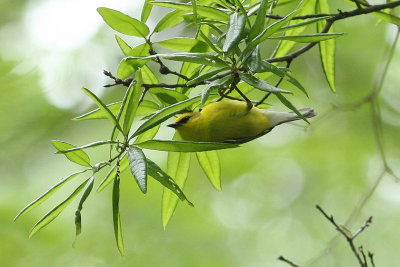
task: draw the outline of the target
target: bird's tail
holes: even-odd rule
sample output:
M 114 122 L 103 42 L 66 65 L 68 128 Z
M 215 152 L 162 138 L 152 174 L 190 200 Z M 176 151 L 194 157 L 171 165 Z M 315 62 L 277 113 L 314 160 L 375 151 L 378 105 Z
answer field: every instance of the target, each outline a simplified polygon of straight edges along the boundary
M 296 113 L 292 112 L 279 112 L 263 110 L 265 114 L 269 120 L 270 121 L 271 127 L 284 123 L 301 119 Z M 304 108 L 298 110 L 300 114 L 301 114 L 306 118 L 311 118 L 317 115 L 314 111 L 314 109 L 312 108 Z

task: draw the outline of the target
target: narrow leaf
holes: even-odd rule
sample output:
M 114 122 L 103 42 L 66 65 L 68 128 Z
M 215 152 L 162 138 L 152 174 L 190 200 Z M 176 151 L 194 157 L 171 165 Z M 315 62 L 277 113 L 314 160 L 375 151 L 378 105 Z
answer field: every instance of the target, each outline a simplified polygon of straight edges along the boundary
M 62 212 L 65 207 L 69 205 L 72 200 L 79 194 L 88 182 L 91 179 L 89 178 L 76 188 L 75 191 L 62 202 L 50 211 L 37 222 L 36 223 L 31 230 L 29 237 L 30 238 L 38 231 L 47 225 L 51 222 Z
M 165 48 L 178 51 L 185 52 L 206 52 L 208 49 L 208 45 L 204 42 L 200 40 L 188 38 L 178 37 L 174 38 L 173 38 L 157 42 L 155 43 Z
M 132 49 L 125 41 L 116 34 L 115 37 L 118 44 L 120 48 L 124 54 L 125 56 L 129 56 L 128 55 Z
M 239 75 L 242 80 L 248 84 L 260 90 L 273 93 L 292 93 L 292 92 L 278 88 L 252 75 L 244 73 L 243 73 Z
M 113 190 L 112 197 L 112 208 L 113 220 L 114 232 L 118 249 L 119 249 L 121 255 L 124 255 L 124 248 L 121 223 L 119 208 L 120 189 L 119 188 L 120 180 L 117 174 L 114 178 Z
M 126 58 L 122 59 L 118 67 L 117 72 L 117 77 L 121 79 L 125 79 L 133 75 L 137 70 L 138 69 L 144 66 L 147 62 L 147 60 L 142 60 L 141 58 L 129 59 Z M 137 46 L 130 51 L 127 56 L 143 57 L 151 55 L 149 53 L 150 46 L 146 43 Z
M 149 33 L 149 29 L 146 24 L 125 14 L 115 10 L 101 7 L 97 9 L 97 10 L 102 17 L 105 22 L 113 29 L 121 33 L 128 35 L 140 37 L 146 37 Z
M 229 75 L 220 79 L 213 81 L 210 83 L 203 89 L 201 97 L 201 102 L 203 106 L 205 104 L 212 89 L 219 88 L 223 87 L 223 86 L 231 83 L 233 79 L 234 78 L 230 75 Z
M 130 169 L 139 187 L 143 193 L 147 193 L 147 165 L 146 158 L 143 152 L 139 147 L 135 146 L 130 146 L 127 152 L 127 155 L 129 162 Z
M 135 141 L 135 144 L 145 142 L 145 141 L 153 139 L 156 135 L 160 128 L 161 124 L 159 124 L 154 127 L 146 131 L 139 135 Z
M 98 187 L 97 191 L 95 192 L 97 193 L 101 192 L 103 189 L 109 185 L 115 176 L 117 171 L 116 166 L 115 164 L 111 170 L 110 168 L 110 170 L 105 177 Z M 120 160 L 119 165 L 119 170 L 121 173 L 126 169 L 128 168 L 129 164 L 127 157 L 124 157 Z
M 121 132 L 124 132 L 113 114 L 103 102 L 94 94 L 88 89 L 84 88 L 81 89 L 97 104 L 97 106 L 106 113 L 108 117 Z
M 90 160 L 89 156 L 83 151 L 82 151 L 78 148 L 76 152 L 66 154 L 65 156 L 71 161 L 83 166 L 91 167 Z M 76 149 L 76 147 L 70 144 L 63 141 L 53 140 L 52 143 L 55 148 L 59 151 L 69 150 L 72 149 Z
M 199 82 L 206 80 L 213 77 L 217 74 L 223 71 L 229 70 L 229 67 L 221 67 L 223 68 L 218 68 L 205 73 L 198 76 L 187 82 L 188 85 L 191 85 L 196 83 Z
M 261 3 L 257 11 L 257 14 L 256 19 L 252 27 L 248 36 L 248 40 L 250 41 L 252 40 L 262 32 L 264 28 L 266 15 L 270 2 L 268 1 L 261 1 Z
M 294 36 L 283 36 L 269 37 L 269 39 L 288 40 L 290 41 L 304 43 L 319 42 L 339 37 L 343 35 L 343 33 L 319 33 L 317 34 L 306 34 Z
M 161 104 L 166 105 L 171 105 L 185 100 L 189 98 L 185 95 L 174 90 L 171 90 L 163 88 L 151 88 L 149 91 L 154 98 L 158 100 Z
M 168 155 L 167 168 L 167 172 L 169 176 L 173 178 L 178 186 L 183 189 L 187 178 L 189 169 L 190 161 L 190 154 L 181 152 L 169 152 Z M 162 222 L 164 229 L 172 216 L 176 208 L 179 199 L 173 192 L 166 188 L 165 187 L 163 191 L 162 202 Z
M 292 103 L 281 94 L 279 93 L 274 94 L 276 95 L 282 104 L 283 104 L 295 113 L 302 119 L 309 124 L 308 120 L 300 113 Z
M 123 131 L 125 135 L 128 135 L 132 124 L 134 119 L 135 118 L 137 109 L 139 104 L 139 100 L 142 92 L 142 77 L 141 72 L 142 71 L 138 70 L 135 77 L 136 81 L 132 91 L 128 97 L 126 104 L 126 109 L 124 121 L 123 126 Z
M 130 60 L 144 60 L 153 59 L 157 57 L 163 58 L 168 60 L 177 61 L 190 62 L 195 63 L 212 66 L 219 67 L 227 66 L 228 64 L 217 56 L 207 54 L 197 53 L 182 52 L 182 53 L 160 54 L 153 55 L 145 57 L 139 57 L 135 56 L 127 57 L 123 60 L 129 61 Z
M 333 16 L 325 16 L 323 17 L 319 17 L 307 20 L 303 20 L 299 23 L 289 24 L 291 25 L 285 26 L 280 28 L 277 32 L 281 32 L 286 31 L 290 29 L 293 29 L 310 25 L 311 24 L 322 21 L 322 20 L 326 20 L 332 17 Z
M 152 177 L 159 182 L 165 187 L 172 191 L 172 192 L 178 196 L 181 201 L 187 201 L 189 205 L 193 206 L 193 204 L 188 200 L 183 192 L 180 188 L 175 182 L 173 178 L 171 177 L 166 173 L 155 163 L 149 159 L 147 159 L 148 172 L 151 177 Z
M 157 150 L 162 151 L 185 152 L 194 152 L 214 150 L 234 148 L 239 146 L 236 144 L 227 143 L 207 142 L 196 142 L 182 141 L 160 140 L 149 140 L 144 142 L 136 144 L 139 147 L 146 149 Z
M 159 32 L 168 29 L 177 25 L 183 22 L 184 20 L 183 14 L 186 12 L 181 10 L 176 10 L 167 14 L 159 21 L 154 30 L 154 32 Z
M 197 152 L 196 155 L 199 163 L 209 180 L 216 190 L 220 191 L 222 190 L 221 185 L 221 178 L 220 180 L 221 173 L 219 157 L 217 151 L 207 151 L 203 152 Z
M 228 29 L 226 36 L 226 39 L 222 50 L 224 53 L 228 53 L 228 54 L 232 52 L 234 48 L 237 48 L 237 46 L 241 40 L 245 37 L 245 31 L 246 19 L 244 15 L 240 13 L 234 12 L 230 17 L 230 19 Z
M 83 152 L 82 149 L 90 148 L 104 145 L 111 144 L 116 144 L 119 142 L 115 141 L 107 140 L 109 141 L 99 141 L 95 142 L 85 145 L 78 147 L 73 147 L 66 149 L 62 149 L 57 152 L 59 154 L 66 154 L 66 156 L 80 152 Z M 60 143 L 60 141 L 52 141 L 54 145 L 55 142 Z M 57 146 L 56 148 L 58 149 Z M 86 152 L 85 154 L 87 155 Z
M 36 207 L 42 203 L 46 200 L 52 195 L 60 188 L 69 181 L 71 180 L 80 174 L 85 172 L 88 170 L 82 170 L 84 171 L 79 171 L 69 175 L 61 180 L 56 184 L 44 193 L 21 210 L 14 219 L 15 222 L 19 217 L 20 217 Z
M 150 0 L 145 0 L 144 7 L 143 5 L 141 16 L 141 20 L 143 23 L 147 23 L 146 22 L 151 12 L 153 5 L 149 4 Z
M 75 220 L 76 232 L 76 236 L 78 236 L 81 232 L 81 212 L 84 203 L 92 190 L 94 181 L 94 177 L 92 176 L 93 177 L 89 178 L 86 184 L 84 189 L 75 214 Z

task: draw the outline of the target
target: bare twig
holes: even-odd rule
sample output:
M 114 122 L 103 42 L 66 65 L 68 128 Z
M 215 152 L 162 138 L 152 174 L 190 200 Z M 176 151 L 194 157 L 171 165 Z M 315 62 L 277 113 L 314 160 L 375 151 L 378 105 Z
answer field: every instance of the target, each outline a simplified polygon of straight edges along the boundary
M 368 254 L 368 256 L 372 265 L 372 267 L 375 267 L 374 258 L 374 254 L 373 253 L 369 251 Z
M 278 259 L 279 260 L 284 262 L 288 264 L 293 267 L 300 267 L 300 265 L 298 265 L 287 259 L 282 256 L 279 256 Z

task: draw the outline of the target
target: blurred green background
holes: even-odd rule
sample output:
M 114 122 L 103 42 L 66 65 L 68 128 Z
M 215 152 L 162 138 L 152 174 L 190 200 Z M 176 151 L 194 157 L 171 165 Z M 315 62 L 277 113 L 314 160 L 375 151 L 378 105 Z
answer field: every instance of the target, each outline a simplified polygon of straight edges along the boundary
M 396 29 L 370 16 L 362 16 L 335 23 L 336 31 L 349 33 L 337 40 L 337 94 L 331 93 L 321 70 L 317 48 L 294 61 L 291 67 L 294 75 L 309 90 L 309 99 L 298 93 L 292 98 L 297 107 L 313 106 L 320 115 L 313 126 L 304 131 L 301 123 L 280 126 L 269 134 L 240 148 L 219 152 L 222 163 L 222 192 L 215 191 L 193 157 L 190 175 L 184 191 L 196 208 L 181 203 L 165 231 L 162 226 L 160 211 L 162 187 L 151 179 L 148 194 L 142 195 L 129 173 L 125 173 L 121 182 L 121 214 L 126 256 L 121 257 L 115 245 L 111 209 L 111 187 L 98 194 L 91 194 L 82 211 L 82 233 L 72 248 L 75 233 L 74 214 L 77 203 L 70 205 L 58 218 L 32 238 L 28 239 L 29 230 L 36 221 L 71 192 L 78 181 L 66 186 L 42 205 L 14 223 L 13 219 L 19 210 L 65 176 L 79 169 L 61 155 L 55 155 L 50 140 L 59 139 L 79 145 L 108 138 L 111 125 L 106 121 L 72 122 L 72 118 L 94 107 L 80 89 L 83 85 L 101 95 L 107 103 L 120 99 L 124 91 L 117 87 L 104 90 L 101 86 L 109 82 L 102 73 L 103 68 L 115 72 L 122 55 L 114 39 L 114 32 L 105 26 L 95 9 L 104 5 L 140 18 L 142 1 L 95 1 L 39 0 L 21 1 L 1 0 L 0 5 L 0 160 L 0 266 L 289 266 L 276 260 L 280 254 L 302 265 L 319 254 L 336 233 L 333 227 L 314 207 L 317 202 L 340 223 L 344 223 L 378 177 L 383 167 L 374 136 L 369 104 L 343 112 L 336 111 L 325 117 L 321 116 L 331 109 L 333 104 L 353 102 L 368 94 L 377 82 Z M 375 253 L 376 266 L 395 266 L 400 260 L 400 232 L 398 224 L 400 217 L 400 186 L 387 174 L 349 228 L 355 231 L 368 216 L 374 216 L 372 225 L 356 239 L 356 243 Z M 384 145 L 389 164 L 396 173 L 400 175 L 400 75 L 400 49 L 398 45 L 379 100 L 383 119 Z M 357 266 L 357 261 L 342 237 L 328 254 L 323 255 L 311 266 Z M 148 156 L 165 167 L 167 153 L 148 152 Z M 90 150 L 91 156 L 99 162 L 108 156 L 100 150 Z M 154 8 L 150 21 L 153 26 L 165 10 Z M 179 27 L 160 35 L 159 39 L 182 34 Z M 163 125 L 159 138 L 171 138 L 173 132 Z M 139 39 L 123 37 L 133 46 L 139 44 Z M 280 105 L 272 108 L 284 111 Z M 99 174 L 96 183 L 103 178 Z

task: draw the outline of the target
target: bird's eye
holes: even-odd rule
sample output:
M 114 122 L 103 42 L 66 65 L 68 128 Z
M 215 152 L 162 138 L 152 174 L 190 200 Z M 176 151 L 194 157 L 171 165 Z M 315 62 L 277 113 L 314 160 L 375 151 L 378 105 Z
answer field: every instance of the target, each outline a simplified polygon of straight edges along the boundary
M 186 116 L 182 118 L 179 122 L 179 123 L 183 123 L 187 122 L 190 118 L 190 116 Z

